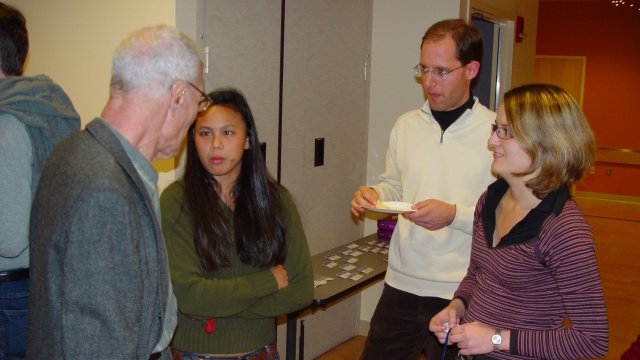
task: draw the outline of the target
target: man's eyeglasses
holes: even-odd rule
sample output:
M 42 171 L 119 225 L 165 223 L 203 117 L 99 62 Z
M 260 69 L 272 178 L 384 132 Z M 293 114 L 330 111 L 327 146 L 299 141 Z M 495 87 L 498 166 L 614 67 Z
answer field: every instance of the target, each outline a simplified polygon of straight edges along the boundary
M 491 124 L 491 134 L 496 133 L 497 137 L 504 140 L 508 140 L 513 138 L 513 134 L 511 132 L 509 128 L 499 126 L 496 124 Z
M 439 68 L 430 69 L 429 67 L 421 64 L 417 64 L 413 69 L 417 76 L 425 77 L 429 72 L 433 76 L 439 79 L 445 79 L 448 74 L 453 72 L 467 65 L 465 64 L 460 66 L 456 68 L 450 70 Z
M 204 112 L 211 106 L 213 102 L 211 98 L 205 93 L 197 87 L 197 86 L 190 82 L 187 83 L 194 88 L 201 96 L 198 103 L 198 113 L 200 113 Z

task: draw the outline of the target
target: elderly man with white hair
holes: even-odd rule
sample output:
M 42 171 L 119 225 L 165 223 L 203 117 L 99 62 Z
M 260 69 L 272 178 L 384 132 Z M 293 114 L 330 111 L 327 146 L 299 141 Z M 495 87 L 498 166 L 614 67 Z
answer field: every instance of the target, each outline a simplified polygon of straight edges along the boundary
M 181 32 L 171 27 L 162 25 L 140 29 L 132 33 L 115 49 L 109 99 L 101 115 L 88 124 L 85 129 L 59 144 L 49 158 L 34 200 L 30 231 L 31 282 L 27 342 L 27 359 L 171 359 L 167 348 L 176 325 L 176 305 L 169 277 L 166 253 L 158 213 L 157 174 L 151 166 L 152 161 L 173 156 L 178 152 L 181 141 L 201 106 L 208 105 L 202 95 L 203 82 L 202 65 L 196 44 Z

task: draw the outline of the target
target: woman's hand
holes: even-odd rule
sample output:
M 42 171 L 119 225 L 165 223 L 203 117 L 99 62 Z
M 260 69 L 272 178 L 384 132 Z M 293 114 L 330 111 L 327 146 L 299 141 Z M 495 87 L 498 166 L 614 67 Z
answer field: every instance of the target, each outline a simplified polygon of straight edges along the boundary
M 460 354 L 465 355 L 476 355 L 489 353 L 493 351 L 493 345 L 491 339 L 495 333 L 496 329 L 485 324 L 477 322 L 473 322 L 460 325 L 452 329 L 449 339 L 453 342 L 455 342 L 460 350 Z M 501 335 L 502 339 L 500 347 L 500 350 L 509 351 L 510 334 L 510 330 L 502 330 Z
M 275 278 L 277 282 L 278 286 L 278 290 L 279 290 L 288 286 L 288 274 L 285 268 L 281 265 L 277 265 L 269 269 L 271 271 Z
M 429 330 L 435 334 L 440 343 L 444 343 L 448 330 L 457 326 L 465 310 L 464 305 L 460 299 L 453 299 L 448 306 L 433 317 L 429 323 Z M 450 345 L 454 343 L 450 336 L 448 344 Z

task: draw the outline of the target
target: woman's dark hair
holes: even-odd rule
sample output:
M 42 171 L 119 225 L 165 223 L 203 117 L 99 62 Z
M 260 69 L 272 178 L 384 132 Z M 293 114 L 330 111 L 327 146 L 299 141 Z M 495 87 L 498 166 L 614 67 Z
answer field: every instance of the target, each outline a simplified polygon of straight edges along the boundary
M 187 159 L 184 180 L 186 204 L 193 221 L 195 246 L 204 269 L 210 271 L 223 267 L 230 266 L 229 255 L 234 249 L 243 263 L 263 267 L 269 267 L 283 263 L 286 256 L 285 227 L 284 212 L 281 206 L 278 189 L 279 186 L 268 173 L 263 157 L 252 112 L 246 100 L 240 91 L 230 88 L 222 88 L 209 93 L 213 106 L 223 106 L 239 113 L 244 121 L 250 146 L 243 154 L 240 174 L 231 191 L 236 205 L 233 214 L 233 229 L 222 209 L 224 203 L 220 196 L 220 187 L 215 179 L 200 162 L 195 143 L 195 128 L 197 121 L 190 127 L 187 138 Z

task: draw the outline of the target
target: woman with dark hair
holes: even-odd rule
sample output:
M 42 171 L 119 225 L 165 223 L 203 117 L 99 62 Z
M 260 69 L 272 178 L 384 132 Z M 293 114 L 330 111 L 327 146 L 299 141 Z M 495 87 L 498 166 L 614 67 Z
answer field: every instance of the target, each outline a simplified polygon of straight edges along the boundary
M 594 136 L 579 106 L 567 92 L 553 85 L 533 84 L 515 88 L 507 92 L 497 114 L 488 143 L 493 152 L 492 172 L 500 176 L 480 198 L 476 206 L 470 264 L 467 273 L 447 307 L 431 319 L 429 327 L 442 343 L 457 344 L 461 354 L 473 359 L 579 359 L 600 357 L 606 354 L 608 346 L 608 327 L 602 286 L 596 261 L 592 231 L 571 196 L 570 189 L 585 173 L 594 160 L 596 149 Z
M 183 179 L 169 186 L 161 196 L 162 226 L 167 246 L 172 282 L 179 309 L 177 327 L 172 344 L 174 359 L 277 359 L 275 317 L 310 305 L 313 293 L 313 277 L 308 247 L 298 212 L 289 192 L 270 177 L 264 162 L 252 113 L 243 95 L 235 89 L 220 89 L 202 97 L 199 115 L 188 132 L 186 168 Z

